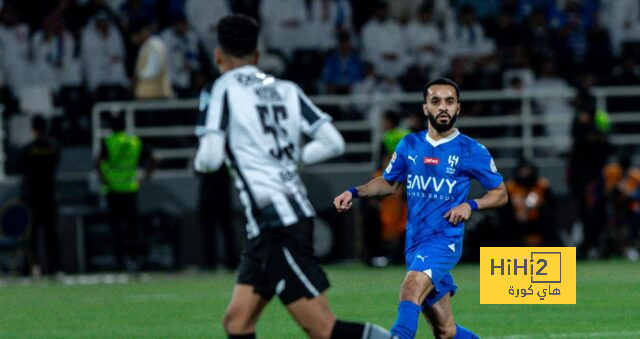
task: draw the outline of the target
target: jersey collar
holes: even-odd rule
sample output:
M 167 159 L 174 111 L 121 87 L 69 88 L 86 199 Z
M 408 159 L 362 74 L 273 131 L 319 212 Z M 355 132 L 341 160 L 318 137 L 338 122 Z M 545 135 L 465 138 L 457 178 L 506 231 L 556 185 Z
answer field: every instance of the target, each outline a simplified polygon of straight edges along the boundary
M 456 138 L 460 133 L 458 129 L 454 129 L 456 130 L 450 135 L 437 141 L 433 139 L 429 136 L 428 131 L 425 133 L 426 137 L 426 141 L 434 147 L 436 147 L 440 145 L 448 142 Z

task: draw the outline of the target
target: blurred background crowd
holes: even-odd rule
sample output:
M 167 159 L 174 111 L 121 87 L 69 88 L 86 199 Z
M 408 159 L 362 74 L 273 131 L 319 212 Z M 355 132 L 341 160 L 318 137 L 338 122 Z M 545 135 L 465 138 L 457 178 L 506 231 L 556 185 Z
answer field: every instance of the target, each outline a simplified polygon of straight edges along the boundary
M 534 100 L 536 119 L 565 119 L 567 123 L 551 123 L 535 133 L 566 140 L 548 152 L 565 159 L 567 192 L 559 202 L 552 182 L 541 174 L 537 165 L 522 157 L 513 172 L 504 173 L 512 202 L 485 229 L 469 227 L 469 242 L 478 244 L 544 246 L 581 244 L 579 254 L 585 258 L 621 256 L 638 261 L 640 207 L 640 170 L 632 163 L 638 147 L 616 148 L 609 142 L 608 112 L 598 111 L 589 90 L 598 86 L 640 86 L 640 0 L 395 0 L 391 1 L 329 0 L 0 0 L 0 98 L 4 109 L 6 166 L 8 173 L 28 175 L 22 149 L 38 134 L 57 140 L 56 147 L 90 144 L 91 136 L 91 108 L 96 102 L 133 100 L 197 98 L 201 89 L 219 75 L 212 59 L 218 19 L 230 13 L 244 13 L 261 22 L 260 67 L 271 74 L 297 82 L 308 94 L 389 94 L 420 91 L 427 80 L 443 75 L 457 82 L 462 90 L 462 101 L 466 91 L 493 90 L 521 93 L 531 90 L 576 90 L 575 98 L 538 98 Z M 362 203 L 364 258 L 372 265 L 384 265 L 390 260 L 399 261 L 405 209 L 402 196 Z M 403 134 L 426 128 L 419 105 L 388 104 L 382 116 L 380 167 L 384 165 Z M 521 105 L 508 102 L 482 102 L 463 105 L 463 116 L 506 116 L 520 114 Z M 334 120 L 373 119 L 367 104 L 328 108 Z M 637 111 L 638 99 L 610 100 L 608 108 L 620 111 Z M 516 133 L 508 128 L 497 128 L 468 133 L 474 137 Z M 577 222 L 561 229 L 556 221 L 564 214 L 575 214 Z M 627 127 L 626 132 L 637 133 L 638 124 Z M 33 119 L 33 134 L 26 133 Z M 49 163 L 55 172 L 55 155 Z M 224 183 L 224 178 L 209 185 Z

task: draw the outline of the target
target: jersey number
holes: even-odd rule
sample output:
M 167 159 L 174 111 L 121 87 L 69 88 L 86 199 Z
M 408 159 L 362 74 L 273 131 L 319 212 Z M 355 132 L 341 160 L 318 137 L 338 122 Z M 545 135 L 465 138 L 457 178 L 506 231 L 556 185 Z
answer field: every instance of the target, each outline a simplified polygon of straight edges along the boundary
M 274 138 L 275 148 L 269 151 L 272 156 L 280 160 L 284 156 L 293 161 L 293 154 L 294 146 L 287 138 L 288 134 L 285 128 L 280 125 L 280 121 L 287 118 L 287 112 L 285 106 L 275 105 L 271 106 L 257 105 L 256 108 L 260 116 L 260 120 L 265 134 L 270 134 Z

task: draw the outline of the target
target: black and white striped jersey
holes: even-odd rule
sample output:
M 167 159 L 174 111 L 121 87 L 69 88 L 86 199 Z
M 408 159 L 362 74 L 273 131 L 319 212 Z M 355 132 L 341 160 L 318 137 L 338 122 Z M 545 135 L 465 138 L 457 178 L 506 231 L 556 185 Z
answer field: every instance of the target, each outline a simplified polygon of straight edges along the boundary
M 247 231 L 249 238 L 257 236 L 264 227 L 290 226 L 302 219 L 315 216 L 315 212 L 307 197 L 306 190 L 298 174 L 297 165 L 301 156 L 301 132 L 310 137 L 318 127 L 330 120 L 329 116 L 316 107 L 307 97 L 297 85 L 289 81 L 280 80 L 264 73 L 255 66 L 247 65 L 225 72 L 210 87 L 203 90 L 200 100 L 201 115 L 196 128 L 196 136 L 201 137 L 209 133 L 218 133 L 223 135 L 226 141 L 225 161 L 233 176 L 248 220 Z

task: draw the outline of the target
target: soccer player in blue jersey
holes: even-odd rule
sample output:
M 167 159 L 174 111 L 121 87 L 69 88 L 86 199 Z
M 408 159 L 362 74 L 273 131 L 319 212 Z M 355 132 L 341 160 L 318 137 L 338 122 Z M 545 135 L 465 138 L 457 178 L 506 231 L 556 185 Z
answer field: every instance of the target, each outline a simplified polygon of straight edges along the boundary
M 457 289 L 450 271 L 461 258 L 464 223 L 475 210 L 493 208 L 505 205 L 508 200 L 506 188 L 489 152 L 485 147 L 473 139 L 460 133 L 454 126 L 460 111 L 459 89 L 456 83 L 445 78 L 430 81 L 423 89 L 424 101 L 423 110 L 428 119 L 428 130 L 407 135 L 400 141 L 383 175 L 361 186 L 351 188 L 335 198 L 334 205 L 340 213 L 346 211 L 351 207 L 353 199 L 385 196 L 393 193 L 404 183 L 406 187 L 409 210 L 406 228 L 405 258 L 408 270 L 401 288 L 396 322 L 390 332 L 398 338 L 413 338 L 417 330 L 419 314 L 421 310 L 430 324 L 436 338 L 478 338 L 474 333 L 455 323 L 452 313 L 450 299 Z M 472 179 L 476 179 L 488 191 L 481 198 L 466 200 Z

